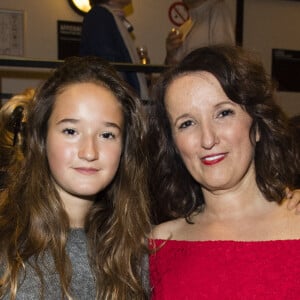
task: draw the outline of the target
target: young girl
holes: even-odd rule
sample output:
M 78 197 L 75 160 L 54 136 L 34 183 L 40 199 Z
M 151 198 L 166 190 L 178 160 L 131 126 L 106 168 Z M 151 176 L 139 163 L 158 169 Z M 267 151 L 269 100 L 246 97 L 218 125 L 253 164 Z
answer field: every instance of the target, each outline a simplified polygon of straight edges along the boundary
M 146 286 L 142 281 L 143 276 L 142 261 L 147 249 L 146 235 L 149 231 L 145 169 L 147 161 L 144 156 L 144 122 L 139 100 L 109 66 L 100 59 L 91 57 L 79 58 L 74 57 L 65 61 L 44 84 L 37 93 L 29 118 L 27 148 L 24 163 L 8 189 L 2 193 L 0 203 L 0 298 L 9 299 L 140 299 L 147 298 Z

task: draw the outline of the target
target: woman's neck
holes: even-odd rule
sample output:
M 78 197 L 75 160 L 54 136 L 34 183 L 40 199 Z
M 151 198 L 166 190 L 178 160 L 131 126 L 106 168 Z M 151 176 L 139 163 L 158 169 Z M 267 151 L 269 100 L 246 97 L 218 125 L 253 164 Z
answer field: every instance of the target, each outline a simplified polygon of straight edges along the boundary
M 236 220 L 244 217 L 266 212 L 272 209 L 272 205 L 264 196 L 257 186 L 255 178 L 249 175 L 235 186 L 231 188 L 220 190 L 210 191 L 203 188 L 202 190 L 205 200 L 205 208 L 202 214 L 213 220 Z

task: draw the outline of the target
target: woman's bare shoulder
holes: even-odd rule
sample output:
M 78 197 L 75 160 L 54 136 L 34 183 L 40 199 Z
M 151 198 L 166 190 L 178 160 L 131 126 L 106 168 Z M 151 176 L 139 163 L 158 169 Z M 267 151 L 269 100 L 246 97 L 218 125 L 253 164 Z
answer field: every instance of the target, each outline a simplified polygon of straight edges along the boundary
M 178 232 L 186 222 L 185 219 L 181 218 L 177 219 L 165 222 L 160 224 L 153 227 L 151 234 L 151 238 L 156 239 L 172 239 L 172 237 L 176 236 L 176 232 Z

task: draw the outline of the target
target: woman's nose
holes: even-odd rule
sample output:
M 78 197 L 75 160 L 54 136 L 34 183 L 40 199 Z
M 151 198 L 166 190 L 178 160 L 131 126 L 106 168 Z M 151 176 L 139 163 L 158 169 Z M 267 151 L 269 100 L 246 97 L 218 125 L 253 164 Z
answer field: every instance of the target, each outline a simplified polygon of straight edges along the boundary
M 80 146 L 78 153 L 78 157 L 85 160 L 90 161 L 97 160 L 98 158 L 98 145 L 94 139 L 93 137 L 89 137 L 82 140 Z
M 202 126 L 201 127 L 201 146 L 205 149 L 212 149 L 216 143 L 217 144 L 219 141 L 217 131 L 212 124 L 206 124 Z

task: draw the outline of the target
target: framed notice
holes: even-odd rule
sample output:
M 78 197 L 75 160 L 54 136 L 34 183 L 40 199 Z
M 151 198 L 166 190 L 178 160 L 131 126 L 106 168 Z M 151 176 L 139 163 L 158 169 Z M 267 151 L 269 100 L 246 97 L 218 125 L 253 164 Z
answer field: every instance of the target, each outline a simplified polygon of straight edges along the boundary
M 63 60 L 68 57 L 71 56 L 79 56 L 79 51 L 81 36 L 82 26 L 82 22 L 66 21 L 59 20 L 57 23 L 58 46 L 58 58 L 59 60 Z
M 0 37 L 1 35 L 0 44 L 0 55 L 19 56 L 24 56 L 24 11 L 10 10 L 6 10 L 0 9 Z

